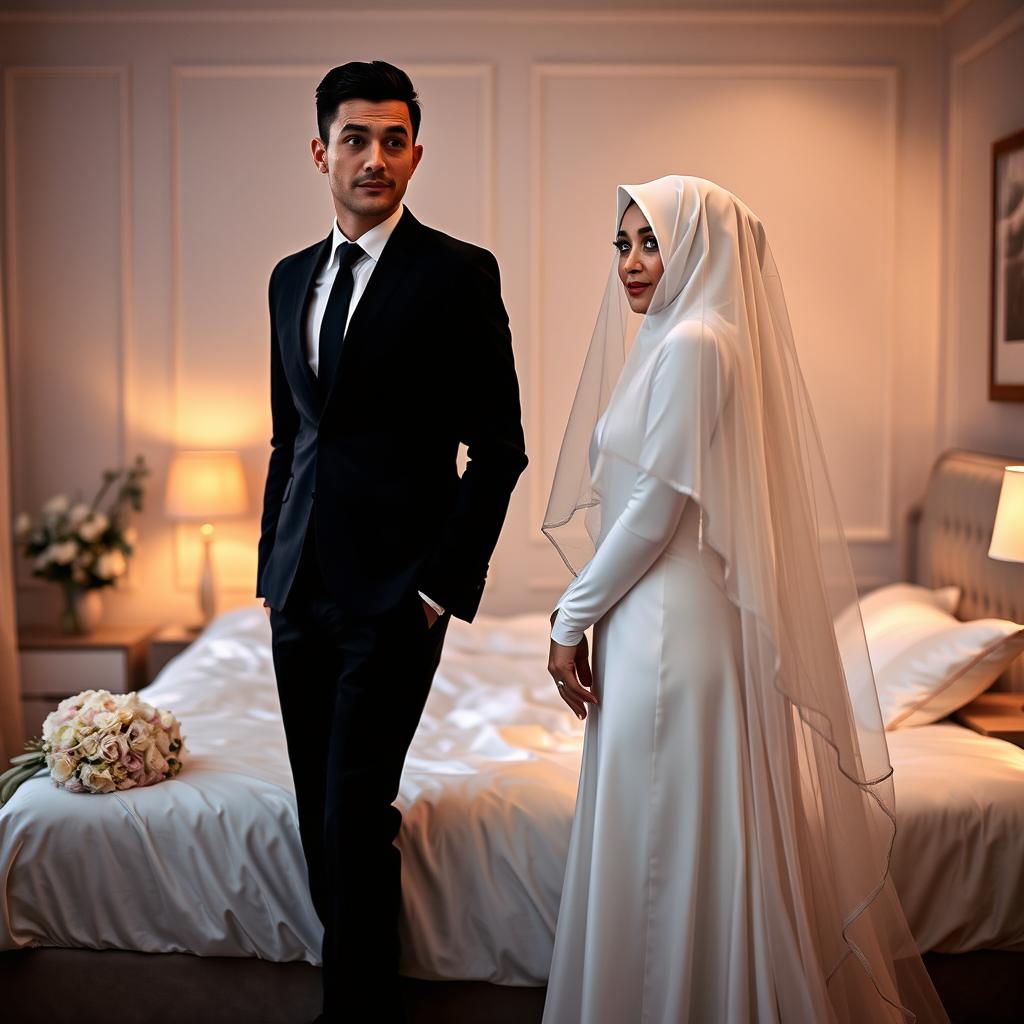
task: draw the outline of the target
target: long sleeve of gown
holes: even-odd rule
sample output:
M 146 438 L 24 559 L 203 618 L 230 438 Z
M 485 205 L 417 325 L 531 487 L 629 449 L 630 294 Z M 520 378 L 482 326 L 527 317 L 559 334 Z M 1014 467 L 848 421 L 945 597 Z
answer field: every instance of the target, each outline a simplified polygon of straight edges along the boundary
M 688 496 L 657 478 L 642 472 L 638 477 L 627 503 L 591 559 L 572 582 L 560 598 L 550 638 L 563 645 L 573 646 L 579 643 L 585 631 L 607 613 L 649 569 L 675 532 Z

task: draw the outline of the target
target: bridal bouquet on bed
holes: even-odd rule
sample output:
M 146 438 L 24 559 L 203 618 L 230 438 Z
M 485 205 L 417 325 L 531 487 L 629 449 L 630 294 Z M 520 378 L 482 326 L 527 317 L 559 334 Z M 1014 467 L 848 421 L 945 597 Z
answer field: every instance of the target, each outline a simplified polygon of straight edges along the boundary
M 106 793 L 150 785 L 180 773 L 186 749 L 178 720 L 171 712 L 159 709 L 139 699 L 138 693 L 112 694 L 107 690 L 90 690 L 64 700 L 44 720 L 42 738 L 26 743 L 26 752 L 11 758 L 13 767 L 0 776 L 0 805 L 9 800 L 19 785 L 45 766 L 56 785 L 78 793 Z

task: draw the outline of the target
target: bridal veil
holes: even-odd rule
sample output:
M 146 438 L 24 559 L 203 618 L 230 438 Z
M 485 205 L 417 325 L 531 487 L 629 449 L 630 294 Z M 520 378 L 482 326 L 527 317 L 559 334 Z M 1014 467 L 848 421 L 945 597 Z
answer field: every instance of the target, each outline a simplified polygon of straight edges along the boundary
M 759 858 L 780 1021 L 802 1022 L 948 1021 L 905 919 L 888 871 L 897 824 L 891 764 L 860 617 L 853 573 L 809 397 L 799 368 L 783 291 L 764 228 L 757 216 L 731 193 L 702 178 L 672 176 L 618 188 L 615 230 L 631 200 L 640 208 L 656 235 L 665 270 L 642 321 L 629 311 L 614 259 L 558 460 L 543 529 L 574 574 L 590 558 L 601 531 L 601 477 L 609 459 L 621 459 L 668 483 L 700 505 L 700 554 L 724 563 L 726 594 L 738 609 L 741 624 L 746 731 Z M 671 414 L 650 395 L 666 385 L 672 388 Z M 593 428 L 605 415 L 598 443 Z

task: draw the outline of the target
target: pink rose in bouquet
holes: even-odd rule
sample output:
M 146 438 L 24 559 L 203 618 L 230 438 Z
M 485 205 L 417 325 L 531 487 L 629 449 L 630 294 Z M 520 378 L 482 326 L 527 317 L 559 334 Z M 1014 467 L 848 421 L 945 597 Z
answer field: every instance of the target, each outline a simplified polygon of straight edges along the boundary
M 42 767 L 48 768 L 54 784 L 73 792 L 106 793 L 150 785 L 179 774 L 187 750 L 178 720 L 173 714 L 140 700 L 137 693 L 113 694 L 105 690 L 87 690 L 62 702 L 44 720 L 41 741 L 33 741 L 26 753 L 11 759 L 14 767 L 0 777 L 0 804 L 9 799 L 20 784 Z

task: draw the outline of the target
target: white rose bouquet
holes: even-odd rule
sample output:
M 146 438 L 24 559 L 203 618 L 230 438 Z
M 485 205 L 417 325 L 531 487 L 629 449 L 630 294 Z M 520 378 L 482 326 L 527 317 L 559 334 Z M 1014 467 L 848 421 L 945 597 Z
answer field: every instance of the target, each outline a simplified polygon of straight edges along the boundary
M 139 455 L 130 467 L 104 471 L 102 485 L 90 504 L 80 500 L 71 501 L 66 494 L 55 495 L 45 503 L 38 518 L 34 520 L 28 513 L 22 512 L 15 521 L 16 540 L 24 555 L 32 560 L 32 575 L 62 584 L 65 594 L 64 629 L 69 632 L 82 632 L 82 627 L 76 619 L 76 596 L 83 592 L 113 585 L 127 571 L 127 559 L 132 555 L 137 537 L 135 529 L 127 525 L 128 508 L 141 511 L 144 490 L 141 480 L 150 473 L 143 456 Z M 120 479 L 120 484 L 105 510 L 100 507 L 108 491 Z
M 0 776 L 0 806 L 7 801 L 21 784 L 43 767 L 48 768 L 55 785 L 80 793 L 106 793 L 153 784 L 179 774 L 187 751 L 178 720 L 171 712 L 159 709 L 139 699 L 138 693 L 112 694 L 105 690 L 88 690 L 64 700 L 43 720 L 43 737 L 26 743 L 26 752 L 11 758 L 13 767 Z

